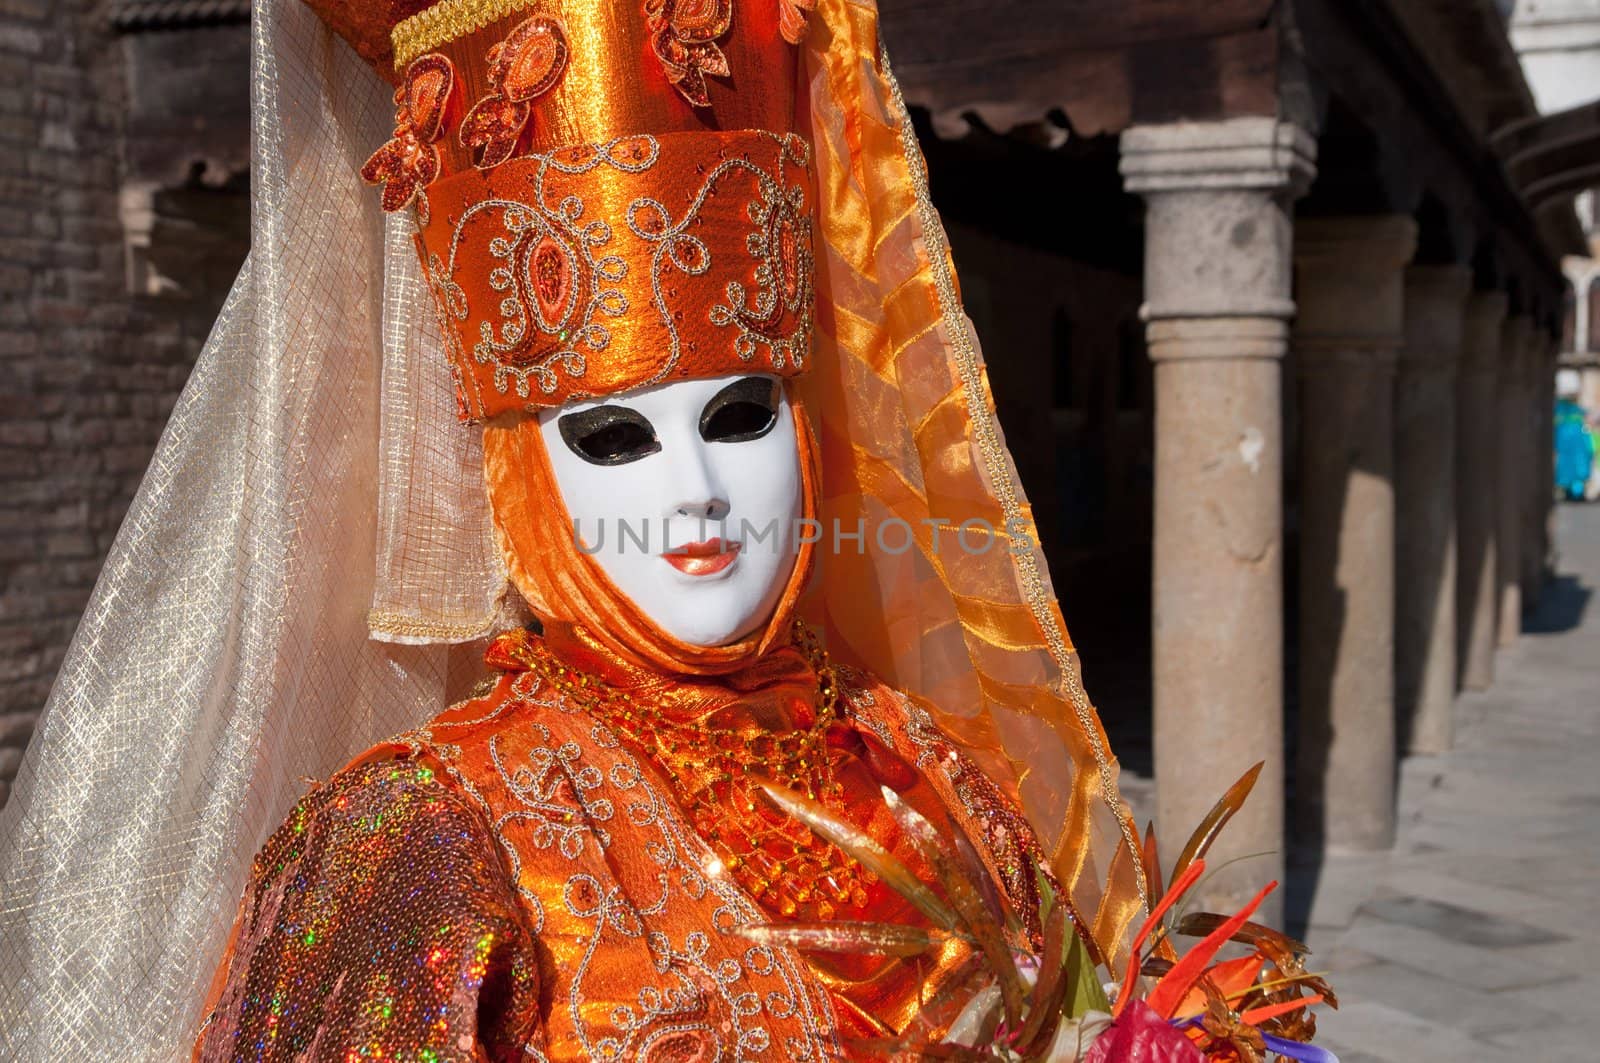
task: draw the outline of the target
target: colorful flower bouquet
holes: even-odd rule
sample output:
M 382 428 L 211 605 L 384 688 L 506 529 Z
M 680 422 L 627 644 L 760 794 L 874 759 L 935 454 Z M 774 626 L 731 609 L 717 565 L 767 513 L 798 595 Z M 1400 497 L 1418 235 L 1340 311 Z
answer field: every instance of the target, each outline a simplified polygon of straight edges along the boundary
M 1061 1063 L 1256 1063 L 1275 1057 L 1318 1063 L 1338 1063 L 1332 1054 L 1309 1043 L 1316 1029 L 1312 1005 L 1338 1002 L 1323 978 L 1305 969 L 1306 946 L 1249 919 L 1276 883 L 1270 884 L 1234 916 L 1182 912 L 1182 902 L 1204 875 L 1206 851 L 1248 795 L 1261 768 L 1259 764 L 1231 787 L 1192 835 L 1174 865 L 1171 887 L 1163 889 L 1153 830 L 1147 830 L 1141 858 L 1153 895 L 1160 897 L 1132 942 L 1125 971 L 1097 964 L 1095 951 L 1044 873 L 1038 877 L 1043 948 L 1021 931 L 1024 921 L 1006 905 L 966 838 L 948 839 L 886 786 L 883 799 L 938 881 L 924 882 L 874 840 L 803 795 L 769 783 L 763 787 L 776 806 L 846 852 L 910 902 L 929 921 L 927 926 L 858 922 L 754 925 L 738 931 L 754 941 L 805 950 L 879 954 L 914 960 L 957 937 L 973 945 L 973 956 L 957 975 L 929 997 L 904 1036 L 852 1045 L 872 1058 Z M 1219 960 L 1231 941 L 1247 953 Z M 1180 954 L 1174 940 L 1199 939 Z

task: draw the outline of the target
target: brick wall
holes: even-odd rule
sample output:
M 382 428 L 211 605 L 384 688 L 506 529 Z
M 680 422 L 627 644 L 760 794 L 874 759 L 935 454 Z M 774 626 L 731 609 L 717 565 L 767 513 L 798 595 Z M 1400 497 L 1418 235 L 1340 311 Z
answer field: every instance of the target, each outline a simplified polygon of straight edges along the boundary
M 0 804 L 8 795 L 11 780 L 100 567 L 227 285 L 212 282 L 203 290 L 174 289 L 161 296 L 130 296 L 119 196 L 129 177 L 129 116 L 138 85 L 129 78 L 129 41 L 112 34 L 98 0 L 3 0 L 0 4 Z M 185 159 L 168 157 L 182 171 L 155 198 L 158 231 L 184 231 L 187 215 L 225 204 L 222 214 L 236 220 L 244 200 L 237 187 L 212 188 Z M 236 237 L 221 254 L 236 267 L 243 248 Z

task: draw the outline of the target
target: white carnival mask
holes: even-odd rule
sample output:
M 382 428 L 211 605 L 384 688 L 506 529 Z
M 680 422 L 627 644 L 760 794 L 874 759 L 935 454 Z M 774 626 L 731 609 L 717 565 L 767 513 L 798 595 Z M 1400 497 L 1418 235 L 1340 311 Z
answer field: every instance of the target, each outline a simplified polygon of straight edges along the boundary
M 581 551 L 591 554 L 614 586 L 666 633 L 691 645 L 714 646 L 732 643 L 760 628 L 777 606 L 796 564 L 798 529 L 803 507 L 800 464 L 793 412 L 784 389 L 774 376 L 733 375 L 666 384 L 604 399 L 575 402 L 539 413 L 539 427 Z

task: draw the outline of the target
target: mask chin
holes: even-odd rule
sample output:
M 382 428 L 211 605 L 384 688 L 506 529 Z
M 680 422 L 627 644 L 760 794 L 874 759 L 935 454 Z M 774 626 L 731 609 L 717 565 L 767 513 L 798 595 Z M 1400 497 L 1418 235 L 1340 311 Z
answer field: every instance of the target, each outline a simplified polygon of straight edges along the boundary
M 740 641 L 768 623 L 794 572 L 804 500 L 795 416 L 785 391 L 772 376 L 736 375 L 678 382 L 602 399 L 571 404 L 539 414 L 539 430 L 579 548 L 590 557 L 612 586 L 665 635 L 694 646 L 713 647 Z

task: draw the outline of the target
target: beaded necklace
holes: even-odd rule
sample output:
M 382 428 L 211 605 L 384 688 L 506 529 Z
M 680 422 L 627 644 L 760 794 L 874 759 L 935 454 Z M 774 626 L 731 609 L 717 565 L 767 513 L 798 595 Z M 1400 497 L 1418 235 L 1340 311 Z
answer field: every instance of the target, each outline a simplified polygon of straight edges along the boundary
M 742 733 L 736 729 L 676 720 L 648 702 L 557 659 L 539 641 L 519 645 L 514 655 L 576 706 L 643 753 L 668 777 L 675 798 L 696 830 L 709 842 L 723 865 L 750 894 L 788 918 L 804 911 L 824 920 L 834 918 L 841 906 L 865 908 L 870 874 L 844 853 L 768 803 L 756 784 L 771 780 L 838 809 L 843 796 L 827 746 L 827 730 L 839 717 L 840 695 L 836 671 L 813 633 L 797 619 L 794 626 L 795 643 L 817 675 L 816 716 L 810 727 L 782 732 Z

